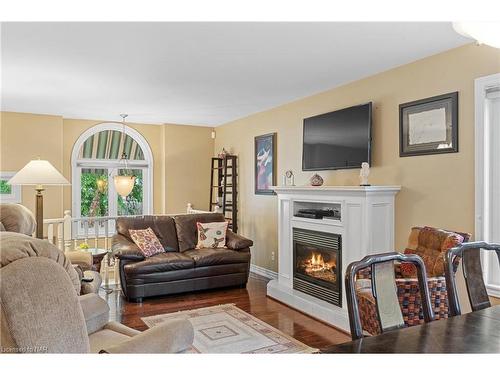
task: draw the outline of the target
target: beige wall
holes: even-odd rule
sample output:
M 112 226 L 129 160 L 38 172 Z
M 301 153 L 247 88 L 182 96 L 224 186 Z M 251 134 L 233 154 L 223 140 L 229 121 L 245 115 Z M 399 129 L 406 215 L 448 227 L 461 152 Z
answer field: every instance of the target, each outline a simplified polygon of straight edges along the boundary
M 63 119 L 59 116 L 54 116 L 1 112 L 0 147 L 0 170 L 16 172 L 26 165 L 29 161 L 38 157 L 45 159 L 52 163 L 60 172 L 63 167 Z M 46 187 L 44 194 L 44 211 L 45 217 L 60 217 L 63 210 L 62 187 Z M 34 186 L 22 186 L 22 203 L 34 212 L 35 208 L 35 193 Z
M 166 212 L 173 213 L 185 211 L 188 202 L 192 203 L 195 208 L 209 210 L 210 161 L 214 151 L 214 141 L 210 135 L 214 128 L 176 125 L 166 125 L 164 135 L 165 169 L 166 199 Z
M 373 143 L 371 183 L 383 185 L 399 185 L 403 187 L 396 199 L 396 246 L 398 250 L 404 249 L 410 228 L 416 225 L 428 225 L 472 232 L 474 231 L 474 78 L 500 72 L 500 50 L 484 46 L 467 45 L 342 86 L 334 89 L 226 124 L 217 128 L 216 151 L 224 147 L 239 156 L 240 214 L 240 232 L 254 240 L 253 263 L 277 271 L 277 257 L 272 261 L 270 252 L 277 252 L 277 197 L 254 195 L 254 136 L 277 131 L 277 160 L 278 184 L 285 170 L 290 169 L 294 170 L 296 185 L 306 184 L 313 172 L 301 172 L 302 132 L 302 122 L 303 118 L 370 101 L 374 103 L 373 116 Z M 399 143 L 398 104 L 454 91 L 459 91 L 459 153 L 399 158 Z M 358 170 L 320 171 L 327 185 L 358 185 Z
M 191 202 L 197 207 L 205 207 L 209 199 L 209 167 L 214 147 L 214 141 L 211 137 L 212 128 L 194 126 L 172 125 L 159 125 L 126 123 L 143 135 L 152 150 L 154 167 L 153 172 L 153 213 L 172 213 L 185 212 L 187 203 Z M 71 181 L 71 156 L 74 143 L 83 132 L 101 121 L 95 120 L 86 120 L 64 119 L 60 116 L 36 115 L 23 113 L 1 112 L 0 171 L 16 171 L 23 167 L 28 161 L 38 156 L 51 162 L 67 179 Z M 44 218 L 61 217 L 64 210 L 71 209 L 71 187 L 48 187 L 45 193 L 44 204 Z M 23 187 L 22 203 L 34 211 L 34 191 L 32 187 Z

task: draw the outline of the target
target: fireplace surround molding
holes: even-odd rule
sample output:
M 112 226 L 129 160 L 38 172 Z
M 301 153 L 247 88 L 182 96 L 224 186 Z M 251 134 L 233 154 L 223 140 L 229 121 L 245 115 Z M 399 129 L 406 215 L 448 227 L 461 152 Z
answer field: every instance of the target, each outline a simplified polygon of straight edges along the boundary
M 345 295 L 342 291 L 342 308 L 333 304 L 317 298 L 298 290 L 294 289 L 293 228 L 339 235 L 341 239 L 341 270 L 340 288 L 344 289 L 345 270 L 350 263 L 370 254 L 394 251 L 394 218 L 395 196 L 401 190 L 401 186 L 323 186 L 319 187 L 299 186 L 276 186 L 272 188 L 278 195 L 278 278 L 269 282 L 267 288 L 267 295 L 309 315 L 346 331 L 350 330 Z M 318 208 L 339 210 L 340 218 L 315 219 L 295 216 L 299 209 Z

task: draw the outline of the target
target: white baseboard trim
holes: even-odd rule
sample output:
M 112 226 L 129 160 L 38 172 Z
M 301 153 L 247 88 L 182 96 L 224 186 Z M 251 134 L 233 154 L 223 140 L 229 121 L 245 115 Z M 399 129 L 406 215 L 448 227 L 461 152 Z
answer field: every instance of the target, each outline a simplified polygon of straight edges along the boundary
M 500 289 L 499 287 L 495 285 L 487 284 L 486 287 L 487 287 L 487 291 L 488 295 L 492 296 L 496 298 L 500 298 Z
M 278 279 L 278 273 L 269 269 L 252 264 L 250 266 L 250 272 L 266 277 L 270 279 Z

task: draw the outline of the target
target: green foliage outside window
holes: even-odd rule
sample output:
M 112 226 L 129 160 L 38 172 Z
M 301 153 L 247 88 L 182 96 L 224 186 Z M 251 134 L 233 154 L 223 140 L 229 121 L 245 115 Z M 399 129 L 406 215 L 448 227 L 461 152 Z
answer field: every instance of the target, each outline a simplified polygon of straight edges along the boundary
M 82 172 L 81 177 L 81 215 L 84 217 L 107 216 L 108 210 L 108 204 L 107 189 L 102 193 L 98 191 L 97 183 L 98 179 L 102 179 L 107 182 L 107 174 L 88 172 Z M 94 208 L 92 204 L 94 201 Z
M 97 173 L 102 171 L 93 170 L 92 172 L 86 171 L 82 172 L 81 177 L 81 215 L 84 217 L 90 217 L 109 216 L 107 186 L 101 192 L 98 188 L 98 180 L 102 180 L 108 183 L 108 177 L 106 173 Z M 142 170 L 133 170 L 133 173 L 136 177 L 135 185 L 130 195 L 124 199 L 118 195 L 117 199 L 117 207 L 118 215 L 138 215 L 142 214 L 143 190 L 143 185 Z M 120 170 L 120 174 L 123 172 Z
M 7 180 L 0 180 L 0 194 L 11 194 L 12 192 L 12 188 L 11 186 L 7 184 Z

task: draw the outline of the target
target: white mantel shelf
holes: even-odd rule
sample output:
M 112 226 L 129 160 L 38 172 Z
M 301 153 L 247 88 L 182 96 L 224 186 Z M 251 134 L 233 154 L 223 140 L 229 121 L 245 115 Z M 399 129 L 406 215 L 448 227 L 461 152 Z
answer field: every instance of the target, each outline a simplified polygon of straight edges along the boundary
M 271 189 L 278 193 L 295 193 L 304 191 L 309 193 L 317 191 L 318 192 L 336 192 L 334 191 L 351 192 L 397 192 L 401 190 L 401 186 L 388 186 L 382 185 L 360 186 L 311 186 L 307 185 L 305 186 L 272 186 Z
M 278 195 L 278 279 L 270 281 L 267 286 L 267 295 L 319 319 L 347 331 L 349 327 L 344 281 L 346 267 L 352 262 L 359 260 L 370 254 L 394 251 L 394 226 L 395 196 L 401 190 L 401 186 L 375 186 L 279 186 L 271 187 Z M 292 288 L 294 281 L 293 234 L 294 228 L 304 229 L 340 235 L 342 239 L 341 244 L 342 253 L 341 268 L 342 308 Z M 330 219 L 311 219 L 294 216 L 300 208 L 312 208 L 333 207 L 340 210 L 341 216 L 340 220 Z

